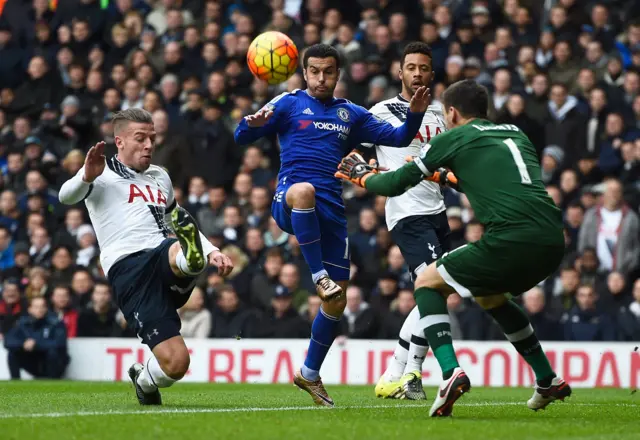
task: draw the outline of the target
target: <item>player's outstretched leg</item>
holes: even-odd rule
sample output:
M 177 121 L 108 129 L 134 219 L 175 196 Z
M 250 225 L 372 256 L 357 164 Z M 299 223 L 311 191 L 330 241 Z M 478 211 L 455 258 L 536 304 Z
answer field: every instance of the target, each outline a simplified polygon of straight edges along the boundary
M 441 368 L 443 375 L 443 379 L 429 413 L 431 417 L 451 416 L 454 403 L 465 393 L 469 391 L 471 387 L 469 379 L 459 365 L 452 343 L 450 319 L 447 308 L 446 295 L 453 292 L 452 288 L 446 284 L 436 269 L 437 264 L 433 263 L 418 275 L 415 285 L 416 289 L 414 294 L 421 318 L 425 325 L 425 335 Z
M 526 314 L 516 303 L 502 295 L 489 296 L 491 297 L 476 298 L 477 303 L 487 311 L 501 328 L 507 338 L 533 370 L 536 377 L 535 391 L 531 399 L 526 403 L 529 408 L 535 410 L 543 409 L 552 402 L 556 400 L 563 400 L 571 395 L 572 391 L 569 385 L 555 374 L 546 356 Z
M 207 264 L 207 259 L 203 249 L 198 227 L 194 218 L 183 208 L 178 206 L 171 213 L 172 226 L 178 240 L 183 251 L 177 255 L 175 263 L 180 270 L 186 275 L 192 276 L 201 273 L 205 268 Z
M 342 295 L 329 301 L 324 301 L 312 324 L 311 336 L 307 353 L 303 366 L 295 373 L 294 384 L 303 390 L 309 393 L 316 404 L 327 406 L 334 406 L 334 403 L 324 387 L 319 372 L 326 356 L 340 328 L 340 319 L 346 305 L 346 296 Z M 340 281 L 340 291 L 346 290 L 348 281 Z M 343 274 L 337 274 L 341 277 L 348 278 L 348 270 Z
M 429 344 L 425 337 L 425 323 L 419 319 L 416 320 L 411 337 L 407 363 L 401 381 L 406 399 L 411 400 L 426 400 L 426 396 L 422 382 L 422 367 L 429 349 Z
M 329 276 L 324 266 L 321 243 L 321 231 L 316 211 L 315 188 L 309 183 L 295 183 L 287 190 L 286 197 L 287 204 L 291 209 L 291 226 L 300 245 L 301 252 L 310 269 L 319 296 L 324 300 L 329 300 L 342 295 L 342 289 Z
M 400 331 L 399 339 L 394 350 L 394 354 L 389 363 L 386 370 L 380 378 L 375 388 L 375 393 L 377 397 L 414 400 L 425 400 L 426 396 L 422 384 L 422 366 L 428 350 L 428 343 L 424 337 L 423 329 L 420 323 L 419 309 L 415 307 L 407 317 Z
M 162 403 L 161 395 L 157 386 L 146 386 L 147 393 L 139 383 L 138 380 L 145 370 L 144 364 L 139 363 L 135 363 L 128 369 L 128 374 L 136 392 L 136 396 L 141 405 L 161 405 Z M 146 384 L 146 381 L 141 382 Z
M 190 358 L 188 350 L 181 335 L 177 335 L 159 343 L 152 348 L 153 356 L 148 359 L 145 364 L 135 363 L 129 369 L 128 374 L 135 388 L 137 398 L 141 405 L 161 405 L 162 401 L 159 388 L 166 388 L 171 386 L 185 375 L 189 368 Z M 164 331 L 179 331 L 169 324 L 166 328 L 161 321 L 156 329 L 151 330 L 158 335 L 149 335 L 143 334 L 142 337 L 149 336 L 149 339 L 160 337 Z

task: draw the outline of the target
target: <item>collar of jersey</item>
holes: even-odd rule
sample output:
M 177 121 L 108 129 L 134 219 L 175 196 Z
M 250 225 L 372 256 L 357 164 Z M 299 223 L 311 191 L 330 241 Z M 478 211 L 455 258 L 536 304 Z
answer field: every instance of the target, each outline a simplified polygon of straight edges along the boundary
M 132 171 L 136 173 L 137 174 L 143 174 L 144 172 L 145 171 L 140 171 L 133 168 L 127 165 L 120 161 L 117 157 L 117 155 L 113 155 L 113 160 L 117 161 L 120 164 L 127 169 Z
M 398 94 L 397 97 L 400 101 L 407 103 L 409 103 L 409 101 L 400 94 Z

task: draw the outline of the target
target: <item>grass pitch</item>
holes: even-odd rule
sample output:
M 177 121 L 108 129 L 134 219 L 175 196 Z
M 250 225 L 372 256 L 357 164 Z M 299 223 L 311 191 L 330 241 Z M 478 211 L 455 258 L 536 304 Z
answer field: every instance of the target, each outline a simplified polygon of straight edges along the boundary
M 342 440 L 377 439 L 517 440 L 564 439 L 640 439 L 640 393 L 633 394 L 628 390 L 597 389 L 577 389 L 565 403 L 556 403 L 537 413 L 526 408 L 525 403 L 531 394 L 531 389 L 503 388 L 474 388 L 456 404 L 453 418 L 431 420 L 427 415 L 431 399 L 424 403 L 375 399 L 372 387 L 329 386 L 328 390 L 336 402 L 336 408 L 326 409 L 312 406 L 310 397 L 292 386 L 278 385 L 202 384 L 176 384 L 173 388 L 163 391 L 164 407 L 139 407 L 129 383 L 31 382 L 0 382 L 0 440 L 56 439 L 132 440 L 267 439 L 338 439 Z M 436 391 L 432 386 L 426 389 L 429 399 Z

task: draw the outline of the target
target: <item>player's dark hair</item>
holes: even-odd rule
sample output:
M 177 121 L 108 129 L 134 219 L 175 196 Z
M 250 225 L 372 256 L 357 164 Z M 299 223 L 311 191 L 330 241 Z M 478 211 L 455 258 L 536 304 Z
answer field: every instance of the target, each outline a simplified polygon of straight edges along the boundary
M 473 80 L 462 80 L 451 85 L 443 94 L 443 101 L 446 112 L 452 106 L 465 118 L 478 118 L 487 119 L 489 103 L 489 98 L 487 89 Z
M 117 135 L 131 122 L 151 124 L 153 123 L 152 115 L 147 111 L 141 108 L 129 108 L 129 109 L 115 113 L 112 119 L 114 130 L 114 134 Z
M 429 45 L 423 42 L 416 41 L 410 43 L 405 46 L 401 59 L 400 64 L 401 64 L 401 68 L 404 67 L 404 64 L 406 56 L 412 54 L 422 54 L 428 56 L 431 61 L 432 59 L 432 51 Z
M 339 68 L 341 67 L 341 62 L 340 55 L 336 48 L 332 46 L 325 44 L 315 44 L 306 49 L 304 53 L 303 60 L 303 67 L 306 69 L 308 66 L 308 59 L 312 57 L 315 58 L 334 58 L 336 61 L 336 67 Z

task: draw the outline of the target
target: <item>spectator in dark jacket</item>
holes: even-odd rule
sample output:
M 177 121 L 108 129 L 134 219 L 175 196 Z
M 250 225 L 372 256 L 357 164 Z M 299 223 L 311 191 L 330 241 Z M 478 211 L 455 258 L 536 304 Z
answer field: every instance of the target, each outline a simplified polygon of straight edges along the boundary
M 616 332 L 614 323 L 608 315 L 596 309 L 596 304 L 598 296 L 593 287 L 588 285 L 581 285 L 578 289 L 576 296 L 576 305 L 568 312 L 564 314 L 561 320 L 564 326 L 564 341 L 612 341 L 616 340 Z
M 552 319 L 545 311 L 545 295 L 543 290 L 537 286 L 522 295 L 524 309 L 527 314 L 539 340 L 553 341 L 562 339 L 561 329 L 558 324 L 557 320 Z
M 0 20 L 0 59 L 2 59 L 2 63 L 0 63 L 0 89 L 9 87 L 12 88 L 20 84 L 20 80 L 24 70 L 24 59 L 25 53 L 20 47 L 13 35 L 11 27 L 5 20 Z
M 54 315 L 48 313 L 47 304 L 45 298 L 34 298 L 29 306 L 29 315 L 21 318 L 16 325 L 6 335 L 4 345 L 8 352 L 8 361 L 11 379 L 20 379 L 20 370 L 24 369 L 36 378 L 43 378 L 58 379 L 62 377 L 69 362 L 69 357 L 67 351 L 67 340 L 66 329 L 63 322 Z
M 272 300 L 272 310 L 267 315 L 261 325 L 261 336 L 269 338 L 284 338 L 303 339 L 308 338 L 310 331 L 310 325 L 300 315 L 293 305 L 293 295 L 284 285 L 278 285 L 275 290 L 275 294 Z
M 109 284 L 103 281 L 97 281 L 94 287 L 89 308 L 82 310 L 78 318 L 77 337 L 117 337 L 122 335 L 122 329 L 116 322 L 117 309 L 113 306 L 112 301 L 111 292 Z
M 616 320 L 619 339 L 623 341 L 640 341 L 640 279 L 635 281 L 633 288 L 633 301 L 626 307 L 621 308 L 616 315 Z
M 348 287 L 346 293 L 347 305 L 344 312 L 342 320 L 342 334 L 354 339 L 371 339 L 377 336 L 379 326 L 376 312 L 363 298 L 362 290 L 357 286 L 353 285 Z
M 566 85 L 559 83 L 555 83 L 551 88 L 550 99 L 548 109 L 551 116 L 545 124 L 545 145 L 558 145 L 565 151 L 565 161 L 575 163 L 584 147 L 586 138 L 586 117 L 577 110 L 578 101 L 574 96 L 569 96 Z
M 226 285 L 218 289 L 218 294 L 216 306 L 214 310 L 211 337 L 218 338 L 247 338 L 254 337 L 256 329 L 255 327 L 256 317 L 255 313 L 242 305 L 234 288 L 230 285 Z
M 2 102 L 1 107 L 5 109 L 10 115 L 27 115 L 33 118 L 39 117 L 46 103 L 50 103 L 55 106 L 61 102 L 64 89 L 62 82 L 58 73 L 53 69 L 50 70 L 47 61 L 41 56 L 35 56 L 30 60 L 26 74 L 29 74 L 29 79 L 21 84 L 16 90 L 14 99 L 8 103 Z
M 397 339 L 403 324 L 410 312 L 415 306 L 415 302 L 412 289 L 404 288 L 398 291 L 398 296 L 393 309 L 390 313 L 383 315 L 379 323 L 380 331 L 378 337 L 382 339 Z

